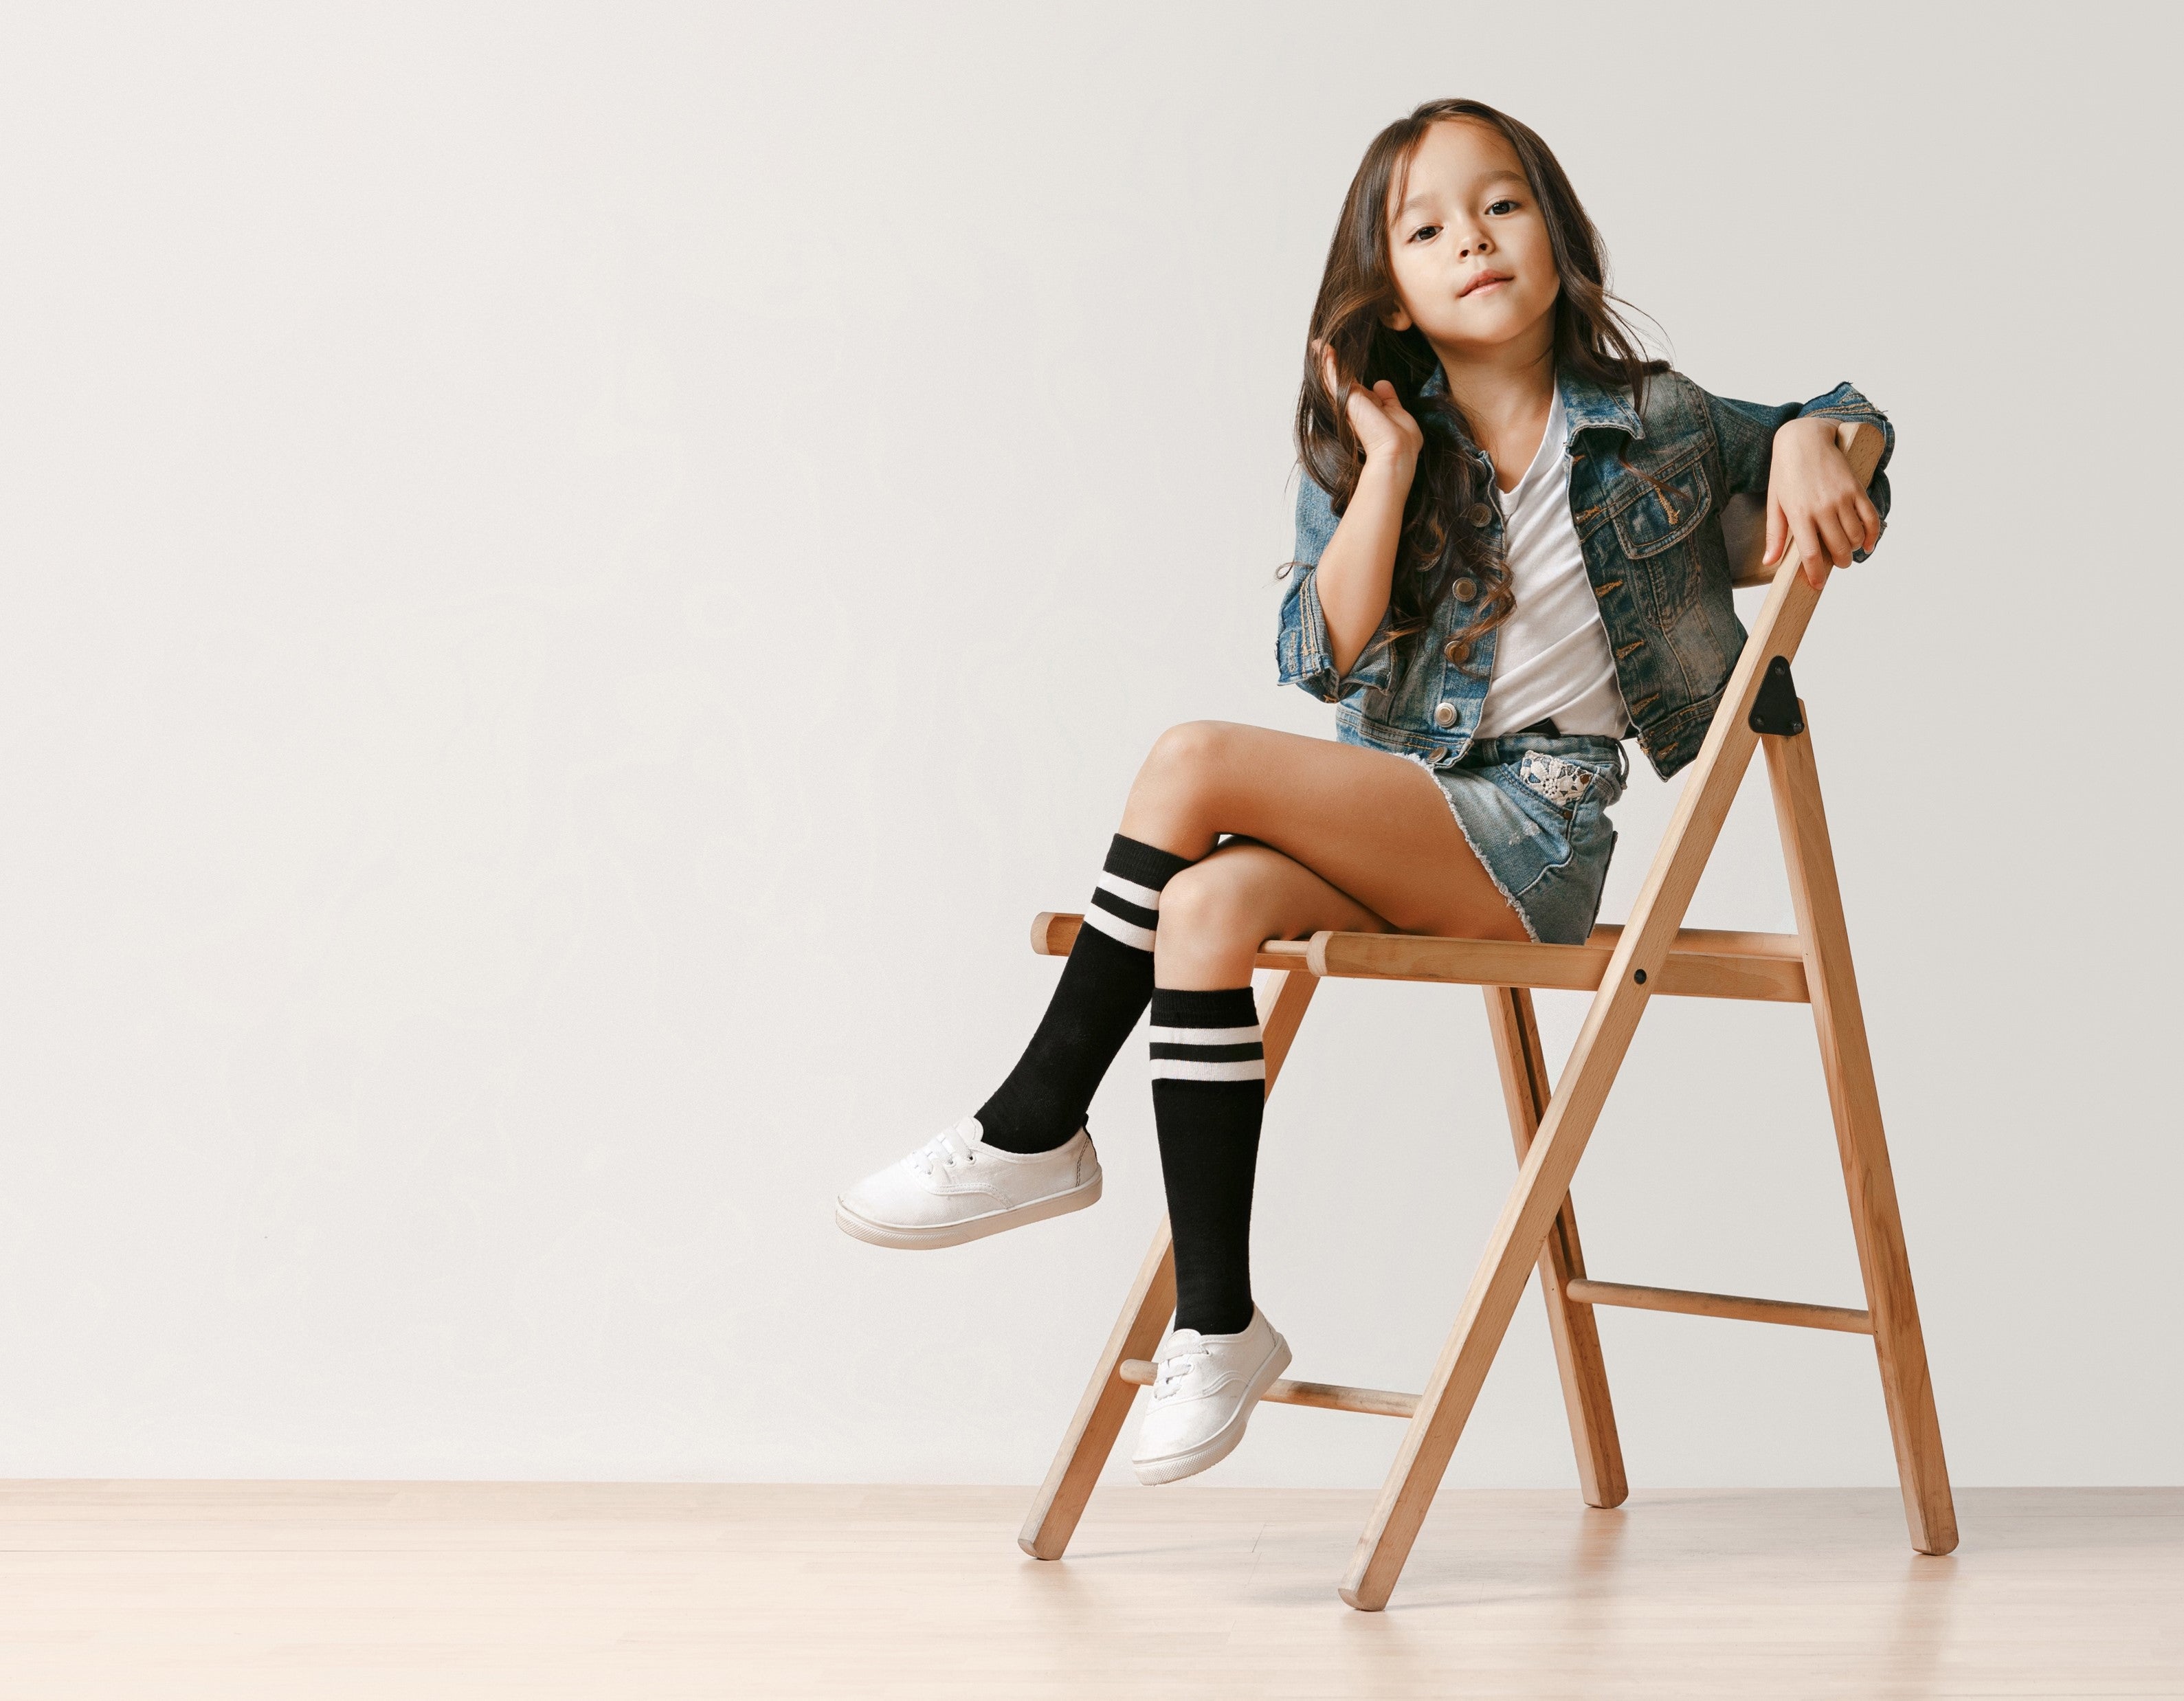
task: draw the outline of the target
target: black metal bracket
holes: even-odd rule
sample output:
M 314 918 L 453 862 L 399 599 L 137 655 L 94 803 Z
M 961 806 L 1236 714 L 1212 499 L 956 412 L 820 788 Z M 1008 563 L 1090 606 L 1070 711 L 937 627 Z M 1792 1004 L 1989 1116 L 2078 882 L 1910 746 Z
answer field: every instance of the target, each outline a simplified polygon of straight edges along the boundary
M 1806 730 L 1788 659 L 1778 655 L 1769 661 L 1748 717 L 1748 724 L 1754 732 L 1763 735 L 1793 736 Z

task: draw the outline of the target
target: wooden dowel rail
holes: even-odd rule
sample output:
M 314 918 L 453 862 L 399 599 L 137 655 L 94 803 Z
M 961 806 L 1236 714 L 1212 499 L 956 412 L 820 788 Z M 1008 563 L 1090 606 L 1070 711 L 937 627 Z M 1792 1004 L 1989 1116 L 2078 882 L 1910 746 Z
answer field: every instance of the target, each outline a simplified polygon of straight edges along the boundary
M 1576 1302 L 1614 1306 L 1871 1335 L 1875 1330 L 1869 1312 L 1860 1309 L 1602 1281 L 1578 1278 L 1565 1284 L 1565 1297 Z
M 1406 1418 L 1415 1415 L 1418 1396 L 1398 1391 L 1284 1379 L 1274 1381 L 1262 1397 L 1264 1401 L 1321 1408 Z M 1124 1359 L 1117 1371 L 1122 1380 L 1142 1386 L 1152 1386 L 1158 1369 L 1151 1360 Z
M 1598 990 L 1620 938 L 1619 927 L 1596 927 L 1585 945 L 1557 945 L 1395 934 L 1318 933 L 1307 940 L 1267 940 L 1255 960 L 1259 968 L 1305 969 L 1319 977 L 1378 979 L 1588 991 Z M 1808 1002 L 1802 942 L 1797 935 L 1685 929 L 1679 932 L 1650 991 L 1663 995 L 1791 1002 Z M 1033 923 L 1032 946 L 1039 955 L 1067 956 L 1074 945 L 1081 914 L 1042 912 Z

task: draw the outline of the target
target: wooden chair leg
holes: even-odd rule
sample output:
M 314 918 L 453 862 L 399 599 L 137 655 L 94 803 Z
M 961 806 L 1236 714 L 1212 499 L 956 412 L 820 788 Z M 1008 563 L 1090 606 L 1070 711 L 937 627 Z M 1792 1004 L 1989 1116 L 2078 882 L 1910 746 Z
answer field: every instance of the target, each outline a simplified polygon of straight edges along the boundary
M 1798 572 L 1793 554 L 1779 569 L 1680 797 L 1648 875 L 1615 947 L 1568 1064 L 1486 1246 L 1455 1325 L 1437 1361 L 1339 1592 L 1360 1610 L 1380 1610 L 1390 1595 L 1527 1280 L 1570 1189 L 1571 1181 L 1715 843 L 1758 737 L 1749 720 L 1770 659 L 1792 657 L 1817 603 L 1818 591 Z
M 1035 1559 L 1056 1559 L 1064 1552 L 1137 1392 L 1137 1386 L 1123 1380 L 1117 1372 L 1124 1358 L 1148 1358 L 1155 1351 L 1174 1308 L 1176 1288 L 1168 1219 L 1164 1216 L 1069 1429 L 1018 1536 L 1019 1547 Z
M 1139 1389 L 1118 1374 L 1124 1359 L 1151 1358 L 1173 1312 L 1176 1292 L 1169 1224 L 1164 1217 L 1052 1465 L 1017 1538 L 1023 1551 L 1039 1559 L 1057 1559 L 1064 1552 Z M 1300 969 L 1284 973 L 1262 1018 L 1268 1094 L 1271 1093 L 1317 985 L 1317 977 Z
M 1954 1549 L 1958 1538 L 1942 1442 L 1819 785 L 1808 731 L 1763 740 L 1799 929 L 1805 943 L 1806 969 L 1912 1543 L 1921 1553 L 1941 1554 Z
M 1360 1610 L 1379 1611 L 1391 1593 L 1547 1235 L 1568 1193 L 1572 1177 L 1645 1000 L 1642 986 L 1630 997 L 1605 987 L 1595 1001 L 1596 1018 L 1604 1006 L 1617 1014 L 1616 1029 L 1587 1060 L 1585 1037 L 1530 1149 L 1490 1238 L 1454 1325 L 1429 1377 L 1340 1590 L 1342 1599 Z
M 1543 1245 L 1538 1267 L 1585 1501 L 1594 1508 L 1613 1508 L 1624 1503 L 1629 1492 L 1593 1307 L 1568 1299 L 1564 1284 L 1586 1274 L 1572 1202 L 1566 1196 Z M 1483 987 L 1518 1160 L 1522 1164 L 1551 1100 L 1549 1079 L 1529 991 L 1523 987 Z

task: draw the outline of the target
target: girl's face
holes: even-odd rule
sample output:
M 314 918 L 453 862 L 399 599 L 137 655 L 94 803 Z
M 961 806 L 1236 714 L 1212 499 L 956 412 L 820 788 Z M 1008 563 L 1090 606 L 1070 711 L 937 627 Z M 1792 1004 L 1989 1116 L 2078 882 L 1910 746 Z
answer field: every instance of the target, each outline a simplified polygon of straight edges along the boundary
M 1552 310 L 1560 287 L 1546 222 L 1513 147 L 1502 134 L 1490 124 L 1451 120 L 1433 125 L 1418 146 L 1405 177 L 1390 190 L 1389 215 L 1391 267 L 1401 308 L 1386 322 L 1395 331 L 1418 326 L 1444 360 L 1535 354 L 1552 346 Z

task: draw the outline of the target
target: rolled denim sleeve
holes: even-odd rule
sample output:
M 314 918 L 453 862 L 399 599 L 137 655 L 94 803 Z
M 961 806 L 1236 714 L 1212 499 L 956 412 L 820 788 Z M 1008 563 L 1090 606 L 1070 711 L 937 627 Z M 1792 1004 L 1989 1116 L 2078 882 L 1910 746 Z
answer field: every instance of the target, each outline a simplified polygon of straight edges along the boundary
M 1825 394 L 1804 403 L 1769 406 L 1707 395 L 1707 400 L 1732 494 L 1763 495 L 1767 490 L 1774 434 L 1781 426 L 1802 416 L 1878 424 L 1884 434 L 1884 449 L 1867 491 L 1885 522 L 1890 510 L 1891 488 L 1886 472 L 1896 443 L 1892 422 L 1847 381 Z M 1852 558 L 1864 561 L 1868 552 L 1858 551 Z
M 1346 676 L 1339 675 L 1334 663 L 1329 632 L 1316 585 L 1316 568 L 1339 523 L 1328 494 L 1307 476 L 1301 476 L 1296 505 L 1295 553 L 1280 611 L 1277 643 L 1279 683 L 1297 685 L 1323 702 L 1334 703 L 1368 686 L 1385 684 L 1391 671 L 1390 617 L 1384 612 L 1380 627 Z

